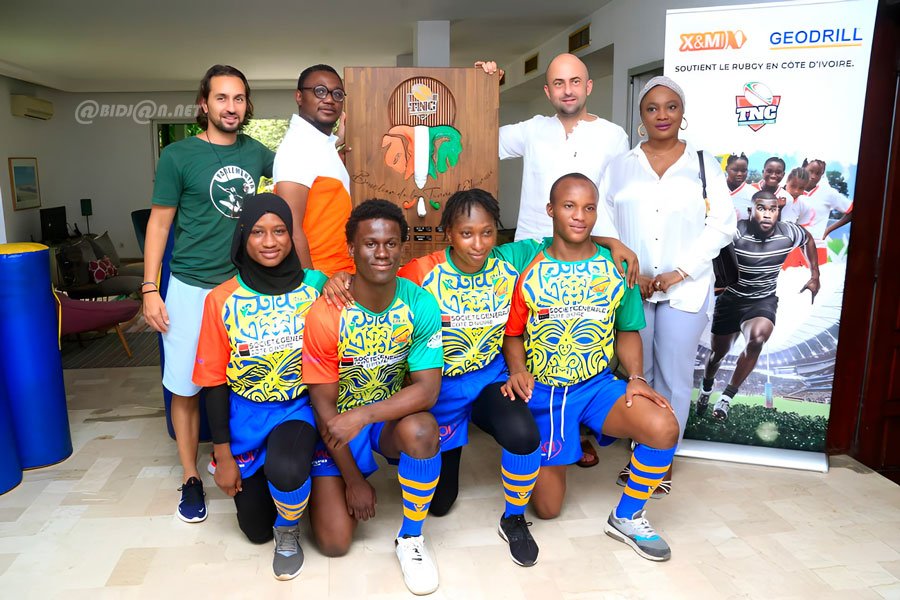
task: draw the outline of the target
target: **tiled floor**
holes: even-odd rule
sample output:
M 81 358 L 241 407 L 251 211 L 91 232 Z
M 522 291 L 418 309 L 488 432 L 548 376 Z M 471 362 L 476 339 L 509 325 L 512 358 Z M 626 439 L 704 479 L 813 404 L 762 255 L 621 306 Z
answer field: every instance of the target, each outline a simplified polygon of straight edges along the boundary
M 601 465 L 592 469 L 570 469 L 568 500 L 560 519 L 535 522 L 532 531 L 541 548 L 539 564 L 527 570 L 513 564 L 495 530 L 502 506 L 498 477 L 499 450 L 479 432 L 464 453 L 461 494 L 457 505 L 447 518 L 429 518 L 425 531 L 441 571 L 441 587 L 433 597 L 444 598 L 829 598 L 900 598 L 900 488 L 847 457 L 834 457 L 829 475 L 685 459 L 678 462 L 673 496 L 650 504 L 648 516 L 673 547 L 673 560 L 662 564 L 648 562 L 602 532 L 604 521 L 621 490 L 612 481 L 627 457 L 626 447 L 620 444 L 601 452 Z M 206 474 L 210 519 L 199 525 L 184 524 L 173 516 L 180 481 L 174 444 L 165 432 L 158 368 L 65 371 L 75 453 L 59 465 L 26 473 L 23 484 L 0 498 L 0 598 L 157 598 L 194 592 L 208 598 L 408 598 L 393 552 L 392 539 L 399 522 L 399 492 L 391 467 L 372 476 L 379 498 L 377 519 L 361 525 L 350 555 L 339 559 L 325 559 L 307 539 L 304 573 L 291 582 L 277 582 L 271 575 L 272 546 L 248 544 L 236 526 L 232 501 L 218 491 Z

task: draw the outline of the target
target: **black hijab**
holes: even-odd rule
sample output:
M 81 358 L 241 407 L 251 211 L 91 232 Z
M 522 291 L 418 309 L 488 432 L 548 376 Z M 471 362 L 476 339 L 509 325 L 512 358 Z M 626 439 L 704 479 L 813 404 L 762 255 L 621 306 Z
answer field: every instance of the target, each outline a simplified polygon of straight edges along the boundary
M 293 230 L 292 214 L 286 202 L 276 194 L 262 193 L 248 198 L 244 203 L 233 238 L 231 253 L 231 258 L 245 284 L 255 291 L 268 295 L 279 295 L 295 290 L 303 280 L 304 273 L 292 242 L 289 254 L 281 263 L 273 267 L 266 267 L 253 260 L 246 252 L 247 243 L 251 230 L 261 217 L 267 213 L 273 213 L 283 221 L 290 235 Z

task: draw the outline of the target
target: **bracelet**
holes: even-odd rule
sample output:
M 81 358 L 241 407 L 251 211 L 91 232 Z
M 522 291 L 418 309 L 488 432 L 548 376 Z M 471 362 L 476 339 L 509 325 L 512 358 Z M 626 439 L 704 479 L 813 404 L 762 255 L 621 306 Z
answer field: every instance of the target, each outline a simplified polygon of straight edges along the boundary
M 143 287 L 144 285 L 151 284 L 155 286 L 157 286 L 157 283 L 154 281 L 144 281 L 143 283 L 142 281 L 139 287 Z
M 682 281 L 685 281 L 687 277 L 686 273 L 680 268 L 676 267 L 675 266 L 675 271 L 681 275 L 682 279 Z
M 644 382 L 645 384 L 649 385 L 648 381 L 642 376 L 638 375 L 631 375 L 627 378 L 629 382 L 636 380 L 640 380 Z
M 144 295 L 152 293 L 159 293 L 159 290 L 155 289 L 150 289 L 152 290 L 141 291 L 141 294 Z

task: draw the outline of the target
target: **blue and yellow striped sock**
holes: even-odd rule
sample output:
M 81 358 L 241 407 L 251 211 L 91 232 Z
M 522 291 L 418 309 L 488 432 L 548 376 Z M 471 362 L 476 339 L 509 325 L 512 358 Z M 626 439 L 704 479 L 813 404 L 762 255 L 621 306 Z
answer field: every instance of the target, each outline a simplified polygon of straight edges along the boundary
M 270 492 L 275 504 L 277 512 L 277 516 L 274 525 L 277 527 L 295 525 L 301 518 L 307 506 L 310 494 L 311 486 L 311 478 L 308 477 L 301 487 L 290 492 L 286 492 L 279 490 L 270 482 L 268 484 Z
M 634 514 L 642 510 L 653 491 L 667 472 L 672 462 L 676 446 L 662 451 L 639 443 L 633 453 L 630 465 L 631 473 L 624 491 L 615 511 L 615 516 L 619 518 L 632 518 Z
M 541 457 L 540 446 L 533 452 L 526 455 L 515 454 L 503 449 L 501 463 L 501 477 L 506 501 L 504 518 L 514 515 L 524 514 L 526 506 L 529 501 L 540 469 Z
M 398 479 L 401 486 L 403 509 L 403 520 L 397 537 L 421 535 L 424 522 L 438 482 L 441 468 L 441 452 L 432 457 L 425 459 L 415 459 L 401 452 L 398 469 Z

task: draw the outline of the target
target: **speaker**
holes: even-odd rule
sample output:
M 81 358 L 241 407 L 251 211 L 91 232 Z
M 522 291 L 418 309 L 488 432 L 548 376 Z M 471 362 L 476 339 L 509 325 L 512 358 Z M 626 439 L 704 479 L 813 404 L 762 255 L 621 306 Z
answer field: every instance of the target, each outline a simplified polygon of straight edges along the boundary
M 92 200 L 89 198 L 81 199 L 81 216 L 92 216 Z

